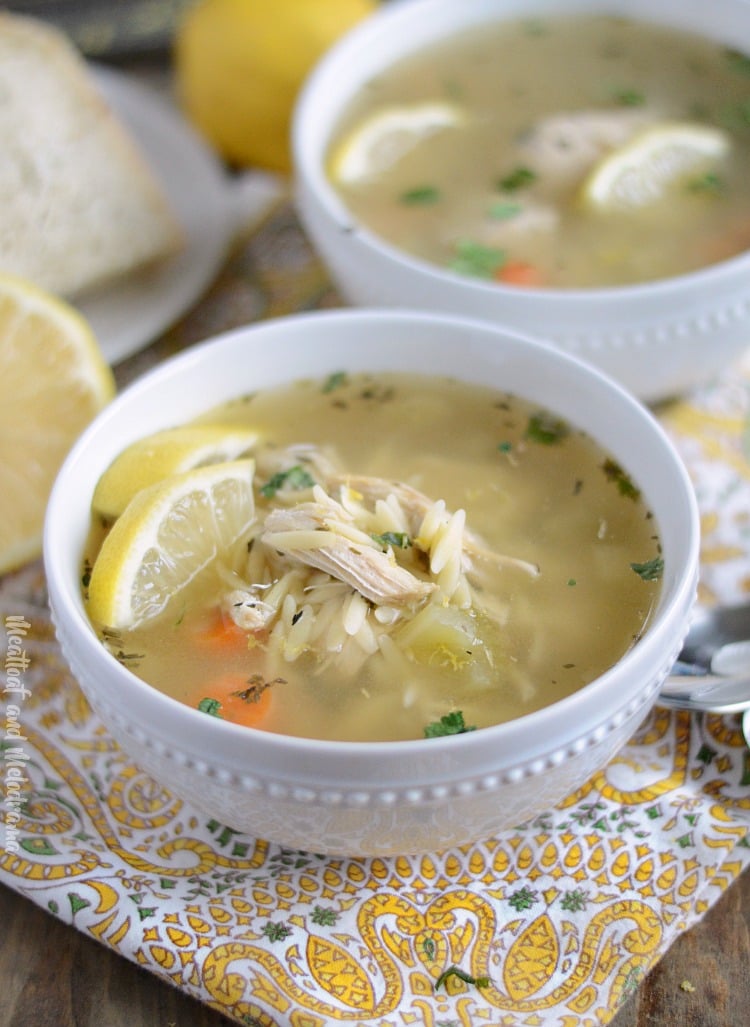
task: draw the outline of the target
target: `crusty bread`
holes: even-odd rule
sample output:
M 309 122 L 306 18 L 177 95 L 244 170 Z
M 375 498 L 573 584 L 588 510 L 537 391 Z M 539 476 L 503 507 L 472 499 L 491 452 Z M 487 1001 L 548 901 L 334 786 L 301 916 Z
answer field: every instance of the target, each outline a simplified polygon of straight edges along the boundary
M 173 253 L 183 244 L 183 233 L 158 183 L 128 131 L 100 97 L 85 62 L 63 33 L 36 19 L 0 11 L 0 271 L 18 274 L 59 295 L 73 298 L 97 285 Z

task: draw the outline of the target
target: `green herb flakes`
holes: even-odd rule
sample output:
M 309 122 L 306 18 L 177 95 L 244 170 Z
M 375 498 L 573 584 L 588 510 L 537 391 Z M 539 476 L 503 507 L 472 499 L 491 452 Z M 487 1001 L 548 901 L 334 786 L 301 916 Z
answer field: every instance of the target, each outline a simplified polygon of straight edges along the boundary
M 220 719 L 223 719 L 220 712 L 221 707 L 221 703 L 218 699 L 206 697 L 199 701 L 197 708 L 199 711 Z
M 313 486 L 315 482 L 310 473 L 298 464 L 287 470 L 279 472 L 271 477 L 267 483 L 261 487 L 260 494 L 266 498 L 273 498 L 277 492 L 285 488 L 295 491 L 300 491 Z
M 662 578 L 664 567 L 664 562 L 662 557 L 657 557 L 653 559 L 642 563 L 631 563 L 630 565 L 633 571 L 641 577 L 645 581 L 655 581 Z
M 536 19 L 528 19 L 523 21 L 523 31 L 530 36 L 541 36 L 546 35 L 549 31 L 549 27 L 544 21 Z
M 469 276 L 490 279 L 504 264 L 506 259 L 505 252 L 500 249 L 485 246 L 470 240 L 460 240 L 456 246 L 456 256 L 450 265 L 451 269 L 459 273 Z
M 505 192 L 513 192 L 526 187 L 532 184 L 536 181 L 537 177 L 536 173 L 531 169 L 526 167 L 518 167 L 498 181 L 497 188 Z
M 486 976 L 474 976 L 454 965 L 447 968 L 437 979 L 434 986 L 435 991 L 446 985 L 447 980 L 451 977 L 455 977 L 467 984 L 479 988 L 485 988 L 490 986 L 490 978 Z
M 731 69 L 737 73 L 750 76 L 750 56 L 732 48 L 726 50 L 727 61 Z
M 509 220 L 521 213 L 523 209 L 521 204 L 509 201 L 498 201 L 491 204 L 487 212 L 488 216 L 491 220 Z
M 528 186 L 533 185 L 536 180 L 536 172 L 529 167 L 515 167 L 508 175 L 504 175 L 497 183 L 497 188 L 503 192 L 516 192 L 520 189 L 524 189 Z
M 328 376 L 322 387 L 322 392 L 325 394 L 336 390 L 346 384 L 347 380 L 347 376 L 346 372 L 340 371 L 339 372 L 335 372 Z
M 610 458 L 604 461 L 602 468 L 608 480 L 616 484 L 619 491 L 622 495 L 635 500 L 639 499 L 641 494 L 639 489 L 633 482 L 629 475 L 617 462 Z
M 411 540 L 407 533 L 388 531 L 381 534 L 372 534 L 371 536 L 374 541 L 385 548 L 389 546 L 401 549 L 407 549 L 412 545 Z
M 402 204 L 409 206 L 429 206 L 433 205 L 439 201 L 441 197 L 440 190 L 432 186 L 420 186 L 406 191 L 400 195 L 399 200 Z
M 747 130 L 750 125 L 750 99 L 743 101 L 724 105 L 719 113 L 717 121 L 730 131 L 738 131 Z
M 644 94 L 637 90 L 632 88 L 618 88 L 612 91 L 612 99 L 621 106 L 634 107 L 644 106 L 646 102 Z
M 533 441 L 546 445 L 552 445 L 560 442 L 569 434 L 570 430 L 566 422 L 547 412 L 543 411 L 531 416 L 526 429 L 525 437 Z
M 713 172 L 708 172 L 700 176 L 690 179 L 687 183 L 687 188 L 689 192 L 698 193 L 719 195 L 725 190 L 725 184 L 721 176 Z
M 433 738 L 466 733 L 476 730 L 474 726 L 466 726 L 462 711 L 458 710 L 449 713 L 442 716 L 439 721 L 428 724 L 424 729 L 424 738 Z

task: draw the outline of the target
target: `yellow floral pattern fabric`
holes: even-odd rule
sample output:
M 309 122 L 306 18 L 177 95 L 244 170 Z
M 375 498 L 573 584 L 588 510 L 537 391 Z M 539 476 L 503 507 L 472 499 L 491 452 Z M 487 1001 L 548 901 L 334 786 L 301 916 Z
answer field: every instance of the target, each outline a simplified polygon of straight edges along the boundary
M 5 728 L 2 739 L 3 831 L 0 880 L 64 921 L 242 1024 L 266 1027 L 325 1027 L 332 1024 L 434 1027 L 583 1027 L 605 1024 L 679 933 L 697 921 L 750 862 L 750 759 L 738 718 L 677 713 L 657 707 L 615 759 L 556 809 L 499 836 L 455 850 L 418 857 L 347 859 L 286 850 L 200 814 L 134 766 L 94 715 L 62 660 L 48 615 L 42 566 L 35 564 L 0 581 L 0 624 L 3 629 Z M 712 386 L 656 411 L 677 444 L 695 483 L 704 529 L 701 602 L 736 602 L 750 591 L 750 469 L 744 448 L 750 396 L 750 370 L 739 365 Z M 228 289 L 242 307 L 264 308 L 265 315 L 333 301 L 323 275 L 314 260 L 269 259 L 269 243 L 283 247 L 296 229 L 283 212 L 232 263 L 199 317 L 174 330 L 164 345 L 180 349 L 187 333 L 210 334 Z M 143 363 L 136 359 L 126 373 L 137 374 Z

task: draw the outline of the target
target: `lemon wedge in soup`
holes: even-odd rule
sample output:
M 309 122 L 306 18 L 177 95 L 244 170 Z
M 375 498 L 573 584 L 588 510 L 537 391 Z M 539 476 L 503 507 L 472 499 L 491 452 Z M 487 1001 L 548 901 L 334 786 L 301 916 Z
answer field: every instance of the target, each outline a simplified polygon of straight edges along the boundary
M 121 515 L 130 501 L 139 491 L 172 475 L 185 472 L 201 466 L 235 460 L 250 453 L 259 438 L 257 432 L 239 427 L 206 424 L 183 426 L 161 430 L 136 441 L 122 451 L 102 474 L 95 489 L 92 501 L 92 511 L 107 520 L 113 520 Z
M 613 151 L 598 162 L 583 184 L 582 197 L 584 204 L 591 209 L 608 210 L 623 210 L 639 208 L 659 201 L 692 176 L 712 170 L 729 153 L 730 141 L 726 133 L 714 127 L 686 122 L 659 123 L 637 133 L 623 146 Z
M 235 545 L 248 532 L 254 516 L 253 479 L 254 463 L 251 459 L 214 464 L 171 476 L 138 492 L 106 536 L 92 568 L 88 585 L 88 610 L 92 619 L 108 629 L 121 630 L 152 620 L 168 609 L 201 573 L 230 555 Z
M 355 185 L 375 177 L 389 169 L 411 150 L 428 137 L 444 130 L 460 126 L 466 119 L 465 112 L 457 105 L 441 101 L 434 101 L 405 105 L 396 105 L 382 108 L 366 118 L 352 129 L 335 149 L 330 162 L 330 172 L 334 181 L 341 185 Z

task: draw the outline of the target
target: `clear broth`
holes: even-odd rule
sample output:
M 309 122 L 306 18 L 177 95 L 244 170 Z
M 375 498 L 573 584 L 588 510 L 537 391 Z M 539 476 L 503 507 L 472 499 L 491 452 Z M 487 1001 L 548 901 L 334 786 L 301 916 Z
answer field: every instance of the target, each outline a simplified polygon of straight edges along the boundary
M 303 649 L 293 661 L 261 631 L 224 650 L 210 643 L 223 586 L 214 574 L 183 596 L 160 620 L 106 641 L 140 678 L 191 707 L 216 694 L 217 681 L 233 674 L 239 682 L 270 682 L 260 729 L 321 739 L 382 740 L 422 738 L 426 727 L 459 710 L 467 727 L 482 727 L 512 719 L 559 700 L 597 677 L 634 645 L 648 621 L 661 593 L 658 577 L 636 572 L 633 567 L 660 563 L 658 528 L 632 480 L 587 435 L 561 424 L 523 400 L 482 387 L 427 375 L 343 375 L 326 383 L 307 381 L 250 395 L 205 414 L 204 422 L 250 425 L 260 433 L 265 453 L 275 456 L 301 441 L 327 456 L 347 475 L 367 475 L 402 483 L 446 504 L 448 511 L 466 510 L 466 526 L 489 550 L 526 563 L 482 566 L 477 609 L 461 612 L 476 633 L 475 645 L 455 656 L 434 634 L 409 649 L 395 633 L 396 645 L 354 661 Z M 232 573 L 243 579 L 253 558 L 244 542 L 240 552 L 232 555 Z M 94 524 L 86 559 L 92 564 L 106 528 Z M 258 470 L 256 480 L 259 517 L 264 512 L 261 488 L 268 476 Z M 376 627 L 374 606 L 367 603 L 369 623 Z

